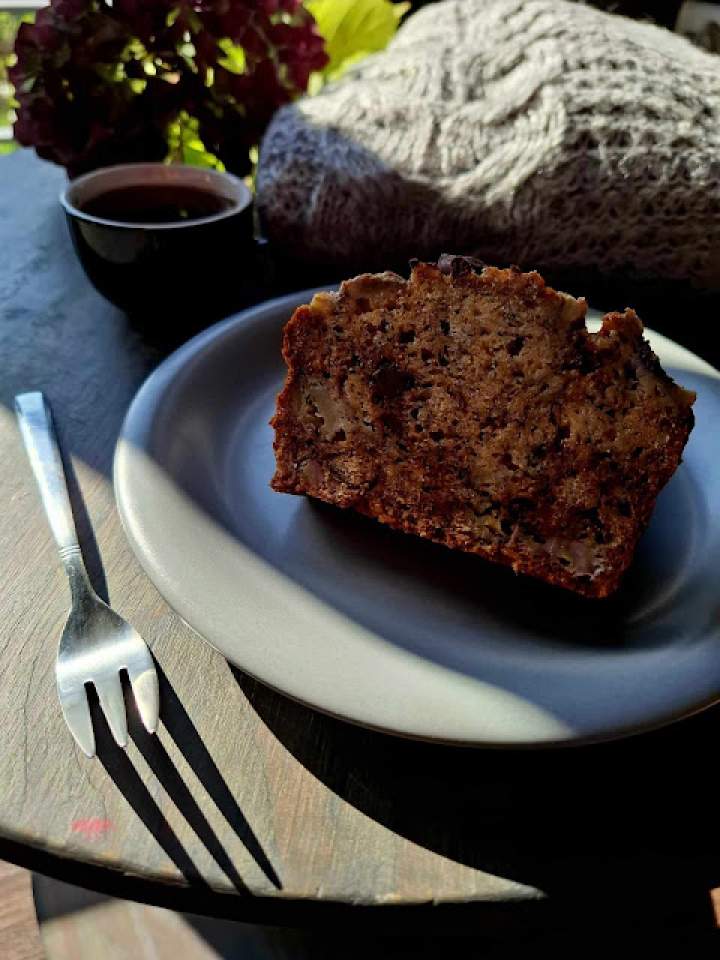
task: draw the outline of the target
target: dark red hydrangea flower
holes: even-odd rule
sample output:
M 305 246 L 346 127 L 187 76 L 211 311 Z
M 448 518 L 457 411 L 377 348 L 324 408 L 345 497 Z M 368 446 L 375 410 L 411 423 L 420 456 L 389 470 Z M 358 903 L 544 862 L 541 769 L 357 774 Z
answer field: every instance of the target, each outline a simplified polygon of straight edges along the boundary
M 97 167 L 123 161 L 162 159 L 168 152 L 167 128 L 182 114 L 196 118 L 203 143 L 231 170 L 242 175 L 250 169 L 249 148 L 257 143 L 276 108 L 305 92 L 310 74 L 327 64 L 324 42 L 300 0 L 113 0 L 51 0 L 50 6 L 37 14 L 35 23 L 21 25 L 16 40 L 17 61 L 9 73 L 19 105 L 14 134 L 21 144 L 35 147 L 40 156 L 65 166 L 71 176 Z M 243 48 L 243 56 L 231 63 L 222 47 L 229 40 Z

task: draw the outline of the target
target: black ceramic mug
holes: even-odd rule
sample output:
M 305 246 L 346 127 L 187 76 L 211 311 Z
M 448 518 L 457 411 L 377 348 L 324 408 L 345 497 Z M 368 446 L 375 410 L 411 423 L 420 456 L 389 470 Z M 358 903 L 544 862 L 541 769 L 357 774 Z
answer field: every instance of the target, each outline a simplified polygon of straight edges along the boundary
M 88 173 L 69 183 L 59 198 L 66 212 L 75 249 L 91 283 L 109 300 L 130 314 L 151 318 L 163 326 L 191 321 L 201 327 L 205 314 L 208 322 L 247 300 L 248 287 L 253 284 L 254 258 L 252 195 L 243 181 L 229 174 L 191 166 L 154 163 L 116 165 Z

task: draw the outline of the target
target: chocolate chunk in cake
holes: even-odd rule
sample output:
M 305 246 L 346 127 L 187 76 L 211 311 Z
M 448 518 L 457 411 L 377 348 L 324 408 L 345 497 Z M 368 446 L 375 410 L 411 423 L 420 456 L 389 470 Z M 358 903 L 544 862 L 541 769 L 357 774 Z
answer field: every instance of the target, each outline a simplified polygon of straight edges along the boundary
M 643 327 L 633 310 L 606 315 L 601 330 L 591 335 L 585 327 L 586 303 L 549 288 L 538 273 L 488 267 L 468 258 L 443 256 L 438 265 L 414 263 L 409 281 L 392 272 L 359 276 L 342 284 L 339 293 L 318 293 L 309 305 L 299 307 L 285 328 L 283 354 L 289 370 L 273 420 L 277 469 L 271 484 L 276 491 L 307 495 L 369 515 L 397 529 L 470 553 L 590 597 L 604 597 L 616 589 L 650 517 L 657 495 L 676 469 L 693 423 L 693 394 L 680 388 L 664 371 L 642 335 Z

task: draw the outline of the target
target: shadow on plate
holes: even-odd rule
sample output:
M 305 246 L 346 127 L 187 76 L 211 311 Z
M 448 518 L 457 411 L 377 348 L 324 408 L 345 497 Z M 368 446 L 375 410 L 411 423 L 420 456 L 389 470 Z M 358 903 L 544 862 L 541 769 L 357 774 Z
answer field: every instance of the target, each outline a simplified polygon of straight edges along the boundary
M 418 538 L 398 533 L 368 518 L 309 499 L 296 513 L 296 537 L 310 543 L 332 539 L 341 564 L 343 555 L 353 556 L 353 565 L 373 565 L 387 583 L 413 580 L 420 594 L 442 596 L 454 607 L 475 609 L 479 621 L 486 619 L 513 627 L 514 632 L 535 643 L 604 649 L 621 648 L 631 641 L 634 647 L 662 644 L 662 632 L 643 630 L 641 626 L 656 617 L 671 599 L 688 559 L 697 522 L 692 519 L 696 509 L 692 478 L 684 472 L 675 480 L 668 494 L 660 500 L 653 523 L 642 540 L 635 559 L 616 594 L 602 601 L 590 600 L 530 578 L 471 555 L 457 552 Z M 329 592 L 307 571 L 304 585 L 322 594 Z M 363 621 L 362 604 L 347 612 Z M 323 597 L 341 606 L 342 602 L 335 594 Z M 303 575 L 294 567 L 293 576 Z

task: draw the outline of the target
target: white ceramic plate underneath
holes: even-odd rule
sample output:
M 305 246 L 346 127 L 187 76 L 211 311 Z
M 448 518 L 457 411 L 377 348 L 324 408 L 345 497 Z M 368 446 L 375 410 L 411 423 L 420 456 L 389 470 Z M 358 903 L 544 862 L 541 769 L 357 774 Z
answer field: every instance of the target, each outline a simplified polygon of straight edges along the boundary
M 309 301 L 310 290 L 252 308 L 200 334 L 165 361 L 140 390 L 129 411 L 116 454 L 115 481 L 118 504 L 128 537 L 147 573 L 182 618 L 238 667 L 290 696 L 345 719 L 395 734 L 464 744 L 506 746 L 571 743 L 615 737 L 661 725 L 720 699 L 720 373 L 683 348 L 650 330 L 646 334 L 662 362 L 682 384 L 697 391 L 696 424 L 680 468 L 660 496 L 653 519 L 619 594 L 603 602 L 588 602 L 465 555 L 390 530 L 373 521 L 303 498 L 274 493 L 268 486 L 274 465 L 269 419 L 285 373 L 280 351 L 281 329 L 297 305 Z

